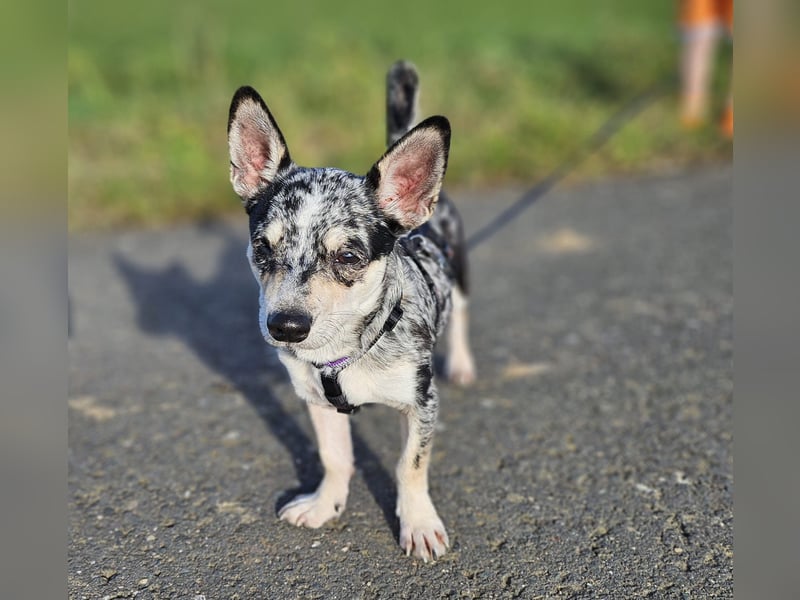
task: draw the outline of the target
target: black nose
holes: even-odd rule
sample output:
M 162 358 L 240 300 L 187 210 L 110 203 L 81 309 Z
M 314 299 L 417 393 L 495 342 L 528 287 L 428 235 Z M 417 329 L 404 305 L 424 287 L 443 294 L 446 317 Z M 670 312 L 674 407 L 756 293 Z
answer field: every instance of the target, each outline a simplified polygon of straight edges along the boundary
M 311 325 L 311 317 L 302 312 L 278 312 L 270 314 L 267 321 L 268 330 L 275 341 L 295 343 L 302 341 L 308 336 Z

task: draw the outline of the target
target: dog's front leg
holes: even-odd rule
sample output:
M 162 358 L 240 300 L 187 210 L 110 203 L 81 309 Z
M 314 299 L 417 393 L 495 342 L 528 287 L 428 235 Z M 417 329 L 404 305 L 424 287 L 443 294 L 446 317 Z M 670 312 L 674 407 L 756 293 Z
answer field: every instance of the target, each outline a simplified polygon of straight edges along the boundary
M 436 559 L 444 554 L 449 546 L 449 539 L 445 528 L 433 504 L 428 491 L 428 469 L 434 430 L 438 409 L 438 395 L 433 382 L 429 381 L 427 390 L 421 393 L 414 407 L 404 413 L 405 446 L 397 467 L 398 495 L 397 512 L 400 522 L 400 545 L 407 555 L 413 554 L 426 562 L 430 559 Z
M 349 417 L 330 408 L 309 403 L 308 408 L 319 446 L 319 454 L 324 470 L 324 476 L 316 491 L 311 494 L 299 495 L 281 509 L 278 517 L 295 525 L 316 528 L 342 513 L 346 504 L 350 479 L 354 471 L 353 453 Z

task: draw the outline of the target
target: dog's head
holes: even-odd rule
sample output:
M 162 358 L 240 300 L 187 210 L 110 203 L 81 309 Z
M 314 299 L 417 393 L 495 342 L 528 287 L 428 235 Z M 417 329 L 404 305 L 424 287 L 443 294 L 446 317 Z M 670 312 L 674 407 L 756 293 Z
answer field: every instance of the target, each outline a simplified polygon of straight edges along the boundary
M 423 224 L 433 212 L 446 168 L 450 134 L 449 122 L 443 117 L 430 117 L 400 139 L 362 176 L 331 168 L 302 168 L 293 162 L 283 136 L 262 98 L 250 87 L 241 87 L 232 98 L 228 126 L 231 182 L 250 218 L 249 261 L 261 289 L 261 329 L 267 341 L 278 346 L 290 346 L 301 357 L 319 362 L 332 361 L 358 346 L 361 334 L 381 305 L 388 286 L 387 266 L 398 236 Z

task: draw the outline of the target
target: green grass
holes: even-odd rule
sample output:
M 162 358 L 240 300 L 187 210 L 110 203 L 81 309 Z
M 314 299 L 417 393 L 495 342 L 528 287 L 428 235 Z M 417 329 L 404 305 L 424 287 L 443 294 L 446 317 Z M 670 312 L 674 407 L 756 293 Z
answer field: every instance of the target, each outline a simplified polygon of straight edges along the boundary
M 70 0 L 69 107 L 70 138 L 69 213 L 71 230 L 158 224 L 216 215 L 236 208 L 237 201 L 229 187 L 225 131 L 229 101 L 237 86 L 250 83 L 262 93 L 286 136 L 293 158 L 302 165 L 331 165 L 362 173 L 382 154 L 384 139 L 384 78 L 387 67 L 399 57 L 414 61 L 422 75 L 422 114 L 446 114 L 454 131 L 446 185 L 451 187 L 536 182 L 585 141 L 621 104 L 649 85 L 674 75 L 678 46 L 671 2 L 558 0 L 560 1 L 438 2 L 411 0 L 402 3 L 297 1 L 290 3 L 221 2 L 165 3 L 150 0 L 128 3 Z M 674 96 L 665 98 L 628 125 L 597 155 L 580 167 L 574 178 L 656 169 L 665 165 L 728 158 L 731 146 L 720 143 L 711 129 L 690 135 L 679 130 Z M 728 84 L 718 77 L 717 89 Z

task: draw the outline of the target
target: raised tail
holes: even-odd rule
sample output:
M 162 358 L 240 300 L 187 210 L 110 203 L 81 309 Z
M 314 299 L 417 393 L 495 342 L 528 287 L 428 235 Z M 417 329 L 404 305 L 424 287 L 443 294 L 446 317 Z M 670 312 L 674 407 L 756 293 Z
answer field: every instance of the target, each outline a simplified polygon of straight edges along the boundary
M 387 146 L 391 146 L 413 127 L 417 119 L 419 83 L 419 78 L 416 67 L 410 61 L 400 60 L 392 65 L 387 74 L 386 82 L 387 132 Z

